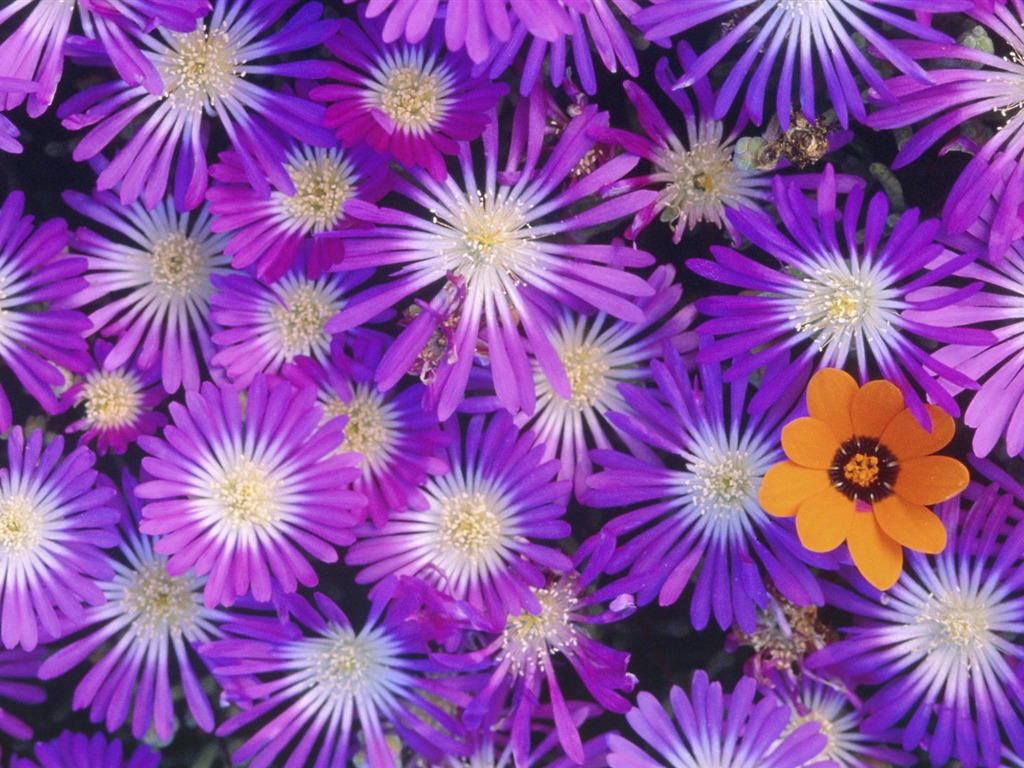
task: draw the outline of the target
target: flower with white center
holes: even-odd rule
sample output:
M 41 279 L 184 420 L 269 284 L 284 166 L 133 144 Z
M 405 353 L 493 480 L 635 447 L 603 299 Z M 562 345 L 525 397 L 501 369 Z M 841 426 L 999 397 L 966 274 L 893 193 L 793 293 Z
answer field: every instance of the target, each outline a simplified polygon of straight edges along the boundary
M 213 0 L 212 12 L 184 32 L 158 27 L 136 35 L 146 61 L 158 71 L 163 88 L 156 93 L 128 82 L 103 83 L 84 90 L 63 103 L 58 111 L 65 129 L 78 130 L 92 127 L 73 150 L 76 161 L 91 159 L 105 149 L 129 123 L 135 122 L 133 135 L 97 177 L 98 190 L 118 188 L 121 201 L 128 204 L 140 199 L 150 209 L 165 196 L 172 169 L 175 175 L 174 200 L 178 210 L 192 210 L 204 201 L 208 180 L 206 153 L 210 123 L 222 129 L 238 156 L 248 182 L 264 197 L 270 193 L 271 185 L 291 191 L 279 134 L 319 146 L 331 146 L 331 134 L 320 126 L 324 109 L 290 93 L 272 90 L 262 84 L 263 79 L 279 73 L 287 77 L 316 79 L 327 74 L 327 63 L 300 59 L 277 63 L 265 60 L 271 55 L 294 54 L 319 45 L 337 29 L 336 21 L 320 20 L 322 9 L 317 3 L 308 3 L 277 24 L 300 0 Z
M 138 443 L 148 454 L 142 465 L 152 478 L 138 485 L 135 495 L 148 501 L 142 512 L 141 532 L 160 537 L 154 545 L 155 552 L 168 556 L 167 573 L 178 577 L 194 568 L 198 577 L 209 575 L 203 591 L 205 606 L 227 605 L 251 591 L 256 600 L 269 601 L 273 579 L 284 593 L 315 584 L 318 579 L 308 558 L 332 563 L 338 558 L 335 547 L 353 542 L 351 529 L 366 498 L 349 489 L 358 472 L 354 467 L 357 455 L 334 453 L 341 442 L 341 420 L 319 426 L 321 414 L 313 387 L 297 388 L 282 380 L 271 384 L 260 373 L 244 393 L 206 382 L 199 391 L 186 392 L 186 404 L 171 403 L 172 425 L 165 428 L 162 439 L 142 436 Z
M 300 258 L 278 281 L 270 284 L 246 273 L 219 275 L 212 280 L 217 292 L 213 294 L 211 318 L 221 329 L 211 339 L 219 349 L 211 358 L 212 365 L 223 367 L 230 378 L 239 386 L 246 386 L 257 372 L 277 374 L 283 365 L 305 355 L 323 364 L 330 354 L 331 335 L 326 329 L 328 323 L 347 303 L 347 295 L 368 277 L 369 272 L 326 273 L 315 279 L 305 276 L 305 259 Z
M 484 160 L 479 165 L 470 142 L 460 145 L 461 180 L 450 177 L 442 184 L 416 168 L 397 191 L 413 205 L 403 210 L 360 206 L 359 217 L 378 226 L 371 229 L 351 229 L 329 234 L 343 240 L 346 255 L 336 268 L 348 270 L 383 267 L 393 269 L 385 284 L 359 293 L 328 325 L 328 331 L 338 332 L 357 327 L 395 305 L 407 302 L 408 323 L 382 360 L 375 379 L 385 391 L 408 373 L 417 373 L 428 386 L 429 404 L 443 421 L 453 413 L 462 400 L 475 358 L 487 356 L 499 405 L 510 412 L 535 410 L 535 392 L 529 356 L 535 358 L 556 392 L 570 398 L 568 376 L 550 341 L 549 301 L 587 305 L 629 322 L 645 321 L 636 301 L 655 293 L 646 280 L 625 270 L 650 264 L 650 255 L 621 244 L 579 243 L 572 233 L 631 214 L 654 198 L 654 192 L 638 191 L 599 202 L 592 195 L 615 182 L 635 164 L 638 158 L 620 155 L 565 187 L 578 162 L 595 146 L 589 131 L 607 124 L 607 116 L 588 106 L 562 130 L 548 153 L 539 151 L 544 140 L 546 101 L 540 92 L 518 104 L 508 172 L 498 174 L 498 129 L 493 123 L 483 132 Z M 586 210 L 569 214 L 567 208 L 578 205 Z M 477 167 L 486 182 L 476 181 Z
M 830 165 L 821 176 L 813 198 L 808 198 L 797 182 L 774 178 L 773 195 L 784 230 L 770 216 L 750 209 L 736 209 L 728 215 L 739 233 L 780 266 L 774 268 L 726 246 L 712 246 L 713 259 L 690 259 L 686 265 L 702 276 L 741 289 L 742 293 L 698 299 L 696 309 L 711 317 L 696 329 L 714 338 L 697 353 L 698 362 L 732 361 L 725 380 L 738 381 L 766 365 L 793 358 L 792 365 L 776 365 L 780 375 L 766 376 L 750 407 L 760 413 L 794 386 L 803 386 L 814 368 L 855 366 L 860 382 L 867 382 L 874 367 L 898 387 L 916 418 L 927 427 L 929 420 L 921 392 L 953 416 L 960 412 L 956 403 L 935 377 L 957 386 L 976 389 L 978 384 L 960 371 L 940 362 L 927 350 L 933 342 L 954 340 L 967 345 L 990 345 L 995 339 L 990 331 L 950 324 L 948 316 L 952 308 L 971 297 L 974 287 L 941 285 L 949 274 L 975 258 L 976 254 L 951 255 L 936 240 L 938 220 L 919 221 L 918 210 L 907 210 L 890 226 L 888 205 L 882 192 L 872 197 L 862 220 L 864 205 L 863 185 L 854 185 L 843 202 L 838 201 L 839 181 Z M 930 268 L 942 258 L 943 269 Z
M 82 303 L 96 305 L 89 317 L 94 331 L 117 339 L 103 360 L 103 370 L 114 371 L 134 362 L 142 371 L 159 370 L 165 391 L 173 392 L 180 388 L 195 389 L 201 381 L 201 362 L 211 350 L 209 308 L 212 291 L 211 276 L 228 271 L 228 258 L 223 251 L 228 237 L 211 232 L 209 211 L 205 206 L 197 214 L 178 213 L 169 198 L 149 212 L 139 203 L 124 207 L 113 194 L 98 192 L 91 196 L 69 191 L 64 196 L 66 203 L 83 215 L 103 225 L 110 233 L 107 237 L 82 226 L 74 233 L 73 248 L 86 257 L 88 287 L 79 293 Z
M 202 651 L 220 679 L 237 679 L 249 685 L 255 676 L 263 693 L 259 702 L 234 715 L 218 728 L 217 735 L 228 735 L 255 721 L 261 725 L 232 756 L 237 763 L 247 762 L 254 768 L 288 764 L 298 766 L 313 755 L 321 765 L 343 765 L 361 740 L 370 766 L 396 768 L 397 764 L 387 736 L 394 731 L 406 746 L 429 758 L 467 754 L 461 724 L 447 711 L 455 706 L 445 699 L 454 694 L 435 673 L 443 671 L 426 657 L 427 644 L 413 623 L 397 619 L 386 609 L 397 582 L 392 579 L 388 590 L 372 603 L 365 625 L 358 632 L 337 605 L 320 593 L 315 594 L 316 609 L 295 595 L 283 602 L 292 620 L 283 623 L 274 615 L 244 615 L 232 622 L 229 637 L 206 645 Z M 225 686 L 230 698 L 234 685 Z
M 471 71 L 471 63 L 464 54 L 448 52 L 440 27 L 434 25 L 424 41 L 415 44 L 384 42 L 382 24 L 366 18 L 366 8 L 359 8 L 360 22 L 342 20 L 338 34 L 325 43 L 339 61 L 332 66 L 328 83 L 311 89 L 311 98 L 328 104 L 324 125 L 332 129 L 346 147 L 353 148 L 364 141 L 378 153 L 393 155 L 405 168 L 424 167 L 434 179 L 442 182 L 447 175 L 444 156 L 456 154 L 459 142 L 475 140 L 493 118 L 491 112 L 508 87 Z
M 783 457 L 779 445 L 781 425 L 794 404 L 794 397 L 781 398 L 763 415 L 746 414 L 750 383 L 746 380 L 727 386 L 717 365 L 700 365 L 698 377 L 692 382 L 678 354 L 672 353 L 651 365 L 657 389 L 623 384 L 622 393 L 631 410 L 627 414 L 611 413 L 611 423 L 654 451 L 636 457 L 609 450 L 592 450 L 591 459 L 604 469 L 588 478 L 589 491 L 581 498 L 585 505 L 606 508 L 630 507 L 608 522 L 607 533 L 620 537 L 619 546 L 608 567 L 612 573 L 628 569 L 627 579 L 639 580 L 638 602 L 642 605 L 657 597 L 660 605 L 673 605 L 693 578 L 695 585 L 689 613 L 695 628 L 703 630 L 712 614 L 723 630 L 735 623 L 743 632 L 753 632 L 757 623 L 756 610 L 768 604 L 767 584 L 775 583 L 788 599 L 800 605 L 822 602 L 821 588 L 805 563 L 793 555 L 801 549 L 792 524 L 768 516 L 756 496 L 764 473 Z
M 909 567 L 880 602 L 878 591 L 857 578 L 858 594 L 836 586 L 826 586 L 828 602 L 854 615 L 857 626 L 841 631 L 842 639 L 811 656 L 807 666 L 875 687 L 863 705 L 866 717 L 860 729 L 868 736 L 894 730 L 907 751 L 924 746 L 933 765 L 944 765 L 954 757 L 966 768 L 997 768 L 1004 738 L 1018 754 L 1024 749 L 1024 698 L 1017 664 L 1024 651 L 1019 639 L 1024 628 L 1021 613 L 1024 602 L 1024 532 L 1019 511 L 995 483 L 983 489 L 971 488 L 967 492 L 975 501 L 966 509 L 958 496 L 937 508 L 948 532 L 950 541 L 942 554 L 927 556 L 913 551 L 908 558 Z
M 56 437 L 44 447 L 42 431 L 34 431 L 26 440 L 20 427 L 13 428 L 6 446 L 7 463 L 0 475 L 0 639 L 6 648 L 34 649 L 40 640 L 57 639 L 67 629 L 58 613 L 73 622 L 83 619 L 83 603 L 100 606 L 106 598 L 94 581 L 110 578 L 112 572 L 100 549 L 116 545 L 115 527 L 119 511 L 108 504 L 115 492 L 107 487 L 96 487 L 97 473 L 92 467 L 96 457 L 86 448 L 79 447 L 63 458 L 64 438 Z
M 655 0 L 631 19 L 649 40 L 661 42 L 714 19 L 721 19 L 721 37 L 697 57 L 674 86 L 680 88 L 694 85 L 739 47 L 743 50 L 730 69 L 716 99 L 714 117 L 719 120 L 727 113 L 739 93 L 744 93 L 743 105 L 757 125 L 762 124 L 768 83 L 775 83 L 777 116 L 786 130 L 794 101 L 798 101 L 806 119 L 816 121 L 815 78 L 823 75 L 830 103 L 844 128 L 852 117 L 860 122 L 866 119 L 865 105 L 854 75 L 858 75 L 887 102 L 895 101 L 875 67 L 853 35 L 864 38 L 874 54 L 920 82 L 931 82 L 928 73 L 898 46 L 875 29 L 875 24 L 885 23 L 914 38 L 935 42 L 953 42 L 948 36 L 910 16 L 905 0 L 874 0 L 871 4 L 853 0 Z M 970 4 L 954 0 L 932 0 L 926 10 L 936 13 L 965 10 Z M 781 77 L 770 77 L 781 56 Z
M 532 590 L 544 586 L 543 567 L 569 567 L 569 560 L 560 552 L 538 542 L 564 538 L 571 530 L 563 520 L 569 493 L 568 482 L 553 480 L 558 467 L 551 461 L 541 462 L 541 448 L 534 447 L 531 433 L 520 434 L 509 415 L 501 412 L 485 425 L 484 417 L 475 417 L 461 436 L 453 424 L 445 429 L 456 431 L 446 451 L 451 472 L 428 479 L 423 489 L 427 505 L 393 513 L 381 529 L 361 528 L 359 542 L 350 548 L 345 562 L 364 567 L 356 578 L 359 583 L 376 583 L 391 574 L 418 576 L 454 598 L 464 599 L 499 625 L 508 610 L 537 610 L 538 600 Z
M 564 309 L 553 330 L 552 343 L 564 366 L 569 380 L 571 396 L 567 398 L 555 391 L 538 364 L 534 363 L 534 382 L 537 393 L 537 406 L 532 418 L 518 413 L 516 423 L 533 431 L 545 450 L 543 460 L 558 459 L 560 463 L 559 480 L 573 480 L 576 494 L 584 493 L 586 479 L 592 471 L 588 448 L 612 448 L 611 435 L 625 442 L 631 452 L 645 452 L 644 444 L 611 426 L 605 415 L 610 412 L 628 413 L 629 407 L 618 388 L 621 383 L 637 383 L 649 373 L 648 362 L 660 356 L 665 342 L 680 352 L 688 351 L 697 343 L 693 333 L 687 331 L 694 314 L 693 308 L 680 308 L 681 288 L 674 280 L 676 271 L 668 264 L 655 269 L 649 281 L 656 294 L 637 302 L 647 316 L 644 323 L 632 323 L 615 320 L 602 313 L 586 317 Z
M 342 257 L 339 241 L 314 235 L 350 225 L 345 213 L 346 203 L 358 199 L 373 201 L 379 198 L 389 186 L 389 174 L 384 160 L 364 146 L 346 150 L 335 146 L 325 149 L 295 142 L 288 151 L 285 168 L 292 189 L 273 188 L 269 196 L 260 194 L 249 182 L 239 155 L 232 151 L 221 153 L 219 162 L 210 168 L 211 176 L 220 182 L 209 189 L 207 196 L 213 216 L 211 227 L 214 231 L 232 233 L 225 250 L 237 270 L 256 264 L 256 277 L 269 282 L 275 282 L 301 258 L 306 262 L 306 275 L 314 279 Z
M 55 679 L 99 653 L 99 659 L 75 687 L 73 705 L 75 709 L 90 707 L 93 721 L 103 720 L 110 731 L 120 727 L 131 713 L 132 734 L 141 740 L 152 728 L 159 740 L 171 739 L 175 726 L 172 680 L 181 685 L 190 711 L 199 726 L 208 732 L 214 728 L 213 711 L 197 675 L 194 662 L 199 644 L 222 636 L 217 624 L 228 619 L 226 612 L 202 606 L 202 591 L 206 580 L 190 571 L 173 577 L 166 571 L 166 558 L 153 552 L 153 539 L 137 532 L 141 503 L 133 494 L 136 481 L 125 472 L 123 479 L 124 495 L 132 511 L 122 518 L 119 556 L 106 558 L 114 576 L 97 584 L 107 599 L 104 605 L 87 608 L 84 617 L 74 628 L 75 637 L 50 654 L 39 670 L 42 680 Z M 117 692 L 123 690 L 130 680 L 134 691 L 130 707 L 122 702 Z

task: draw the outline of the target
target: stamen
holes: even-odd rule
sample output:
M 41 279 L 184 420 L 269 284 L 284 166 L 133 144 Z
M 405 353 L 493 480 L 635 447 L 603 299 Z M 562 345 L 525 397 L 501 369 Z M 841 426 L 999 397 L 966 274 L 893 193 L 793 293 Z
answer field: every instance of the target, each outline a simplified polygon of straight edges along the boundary
M 190 574 L 175 576 L 168 575 L 163 561 L 155 561 L 142 566 L 132 574 L 130 580 L 124 586 L 123 604 L 126 612 L 134 615 L 131 627 L 133 633 L 144 640 L 154 640 L 168 635 L 179 636 L 193 628 L 199 610 L 198 591 L 194 590 L 195 578 Z

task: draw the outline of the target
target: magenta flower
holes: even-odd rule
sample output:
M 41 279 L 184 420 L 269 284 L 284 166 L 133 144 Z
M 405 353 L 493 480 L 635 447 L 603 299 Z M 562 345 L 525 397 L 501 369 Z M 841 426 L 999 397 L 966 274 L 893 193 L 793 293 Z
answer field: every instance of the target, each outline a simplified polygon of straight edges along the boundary
M 336 547 L 354 541 L 351 529 L 366 498 L 348 488 L 358 475 L 356 454 L 334 454 L 341 443 L 343 423 L 338 419 L 318 427 L 321 415 L 312 388 L 297 389 L 284 380 L 272 384 L 259 374 L 245 393 L 206 382 L 199 391 L 186 392 L 186 404 L 172 403 L 170 409 L 173 424 L 164 429 L 163 438 L 140 436 L 139 445 L 148 454 L 141 466 L 152 477 L 136 487 L 136 495 L 146 500 L 140 532 L 161 537 L 154 546 L 154 552 L 168 556 L 167 573 L 177 578 L 193 568 L 197 576 L 210 576 L 204 588 L 204 606 L 229 605 L 250 591 L 258 601 L 269 600 L 274 579 L 286 593 L 318 582 L 309 558 L 327 562 L 337 561 Z
M 507 86 L 471 72 L 471 63 L 465 55 L 446 52 L 440 29 L 436 24 L 424 40 L 415 44 L 384 42 L 380 23 L 366 18 L 364 9 L 360 9 L 361 26 L 350 20 L 342 20 L 339 34 L 325 43 L 340 63 L 333 63 L 328 77 L 339 82 L 313 88 L 311 98 L 328 104 L 323 124 L 332 129 L 345 146 L 352 148 L 364 141 L 379 153 L 391 153 L 405 168 L 423 167 L 440 183 L 447 177 L 444 155 L 456 155 L 460 142 L 476 139 L 494 118 L 493 111 L 499 99 L 507 92 Z
M 15 758 L 9 768 L 157 768 L 161 756 L 147 745 L 140 745 L 126 759 L 122 742 L 116 739 L 110 740 L 103 733 L 96 733 L 91 736 L 64 731 L 57 739 L 44 743 L 37 743 L 35 747 L 35 755 L 38 765 L 26 759 Z
M 172 168 L 175 176 L 174 199 L 178 210 L 192 210 L 203 202 L 207 188 L 206 138 L 211 121 L 221 127 L 241 161 L 247 179 L 260 194 L 268 196 L 272 187 L 293 191 L 285 169 L 286 157 L 274 130 L 316 146 L 331 146 L 331 135 L 320 127 L 322 108 L 292 94 L 274 91 L 260 85 L 263 76 L 277 75 L 296 78 L 316 78 L 326 75 L 325 62 L 302 60 L 267 62 L 267 57 L 295 54 L 320 44 L 336 30 L 337 22 L 320 20 L 322 6 L 309 2 L 275 26 L 300 0 L 243 0 L 229 5 L 228 0 L 215 0 L 212 13 L 187 34 L 161 29 L 137 35 L 147 59 L 157 66 L 164 88 L 155 94 L 140 85 L 119 81 L 93 86 L 71 97 L 57 110 L 65 129 L 90 129 L 74 149 L 75 160 L 87 160 L 101 153 L 129 124 L 136 124 L 133 135 L 98 176 L 98 190 L 118 189 L 123 204 L 141 199 L 147 209 L 155 206 L 165 195 Z
M 360 541 L 351 547 L 345 560 L 349 565 L 364 566 L 355 579 L 360 583 L 376 583 L 393 574 L 414 576 L 424 579 L 446 594 L 469 603 L 499 625 L 507 612 L 536 611 L 541 608 L 534 591 L 545 586 L 544 568 L 564 570 L 572 566 L 563 552 L 544 543 L 570 535 L 570 525 L 563 520 L 569 493 L 569 482 L 555 481 L 556 461 L 541 462 L 542 449 L 534 446 L 532 433 L 520 433 L 507 413 L 500 412 L 486 424 L 483 416 L 475 417 L 461 436 L 456 423 L 448 422 L 445 431 L 456 432 L 445 457 L 452 468 L 450 473 L 429 478 L 423 489 L 428 505 L 390 514 L 388 522 L 379 529 L 365 527 L 359 531 Z
M 44 448 L 42 431 L 33 431 L 26 441 L 20 425 L 11 431 L 6 448 L 7 462 L 0 475 L 0 639 L 8 650 L 19 645 L 30 652 L 41 639 L 48 640 L 60 637 L 66 629 L 65 621 L 78 622 L 85 616 L 82 604 L 100 605 L 107 599 L 94 581 L 109 578 L 113 574 L 100 550 L 118 544 L 114 529 L 119 511 L 108 504 L 115 492 L 110 487 L 96 487 L 97 473 L 92 467 L 96 457 L 87 449 L 81 446 L 63 458 L 64 438 L 55 436 Z
M 0 701 L 12 701 L 21 704 L 41 704 L 46 698 L 45 691 L 36 684 L 39 667 L 46 655 L 46 648 L 38 647 L 31 652 L 20 648 L 0 650 Z M 8 711 L 0 703 L 0 731 L 20 739 L 30 739 L 34 730 L 30 725 Z
M 478 351 L 485 348 L 499 404 L 507 410 L 533 412 L 535 395 L 528 347 L 556 392 L 566 398 L 571 396 L 567 374 L 549 339 L 548 304 L 553 301 L 572 306 L 589 306 L 633 323 L 645 320 L 635 301 L 654 292 L 645 280 L 625 270 L 651 264 L 651 255 L 620 244 L 580 243 L 572 239 L 574 232 L 632 214 L 653 200 L 655 192 L 638 191 L 595 204 L 591 195 L 621 178 L 638 160 L 620 155 L 589 173 L 574 177 L 581 161 L 595 145 L 588 133 L 607 124 L 607 115 L 589 106 L 563 130 L 548 153 L 542 154 L 547 109 L 542 95 L 522 101 L 516 114 L 505 173 L 498 173 L 498 127 L 492 122 L 483 135 L 485 184 L 478 186 L 472 144 L 460 148 L 461 182 L 451 176 L 443 185 L 414 168 L 411 181 L 399 184 L 398 191 L 412 206 L 408 211 L 359 204 L 358 215 L 377 226 L 332 233 L 344 241 L 345 256 L 338 269 L 390 268 L 384 283 L 357 294 L 325 328 L 334 333 L 357 327 L 395 305 L 406 303 L 409 323 L 385 354 L 377 371 L 376 382 L 387 391 L 409 372 L 419 373 L 441 420 L 447 419 L 460 404 Z M 591 206 L 582 212 L 568 213 L 568 208 L 586 200 Z

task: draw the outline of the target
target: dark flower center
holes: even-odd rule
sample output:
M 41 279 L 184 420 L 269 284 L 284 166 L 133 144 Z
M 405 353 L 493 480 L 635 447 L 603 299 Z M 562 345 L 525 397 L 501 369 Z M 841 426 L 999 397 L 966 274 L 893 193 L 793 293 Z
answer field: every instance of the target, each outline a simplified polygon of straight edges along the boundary
M 873 438 L 855 436 L 844 442 L 837 451 L 828 470 L 831 482 L 842 493 L 853 500 L 873 503 L 892 494 L 893 486 L 899 471 L 899 464 L 895 455 L 886 447 Z

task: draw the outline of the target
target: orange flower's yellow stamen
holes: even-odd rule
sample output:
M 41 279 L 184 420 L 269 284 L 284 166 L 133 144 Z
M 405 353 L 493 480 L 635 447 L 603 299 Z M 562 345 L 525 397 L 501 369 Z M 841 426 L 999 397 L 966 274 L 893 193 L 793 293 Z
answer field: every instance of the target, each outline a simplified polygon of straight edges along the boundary
M 877 480 L 879 473 L 879 461 L 877 456 L 861 453 L 857 453 L 846 463 L 843 469 L 846 480 L 857 486 L 864 488 L 871 486 Z

